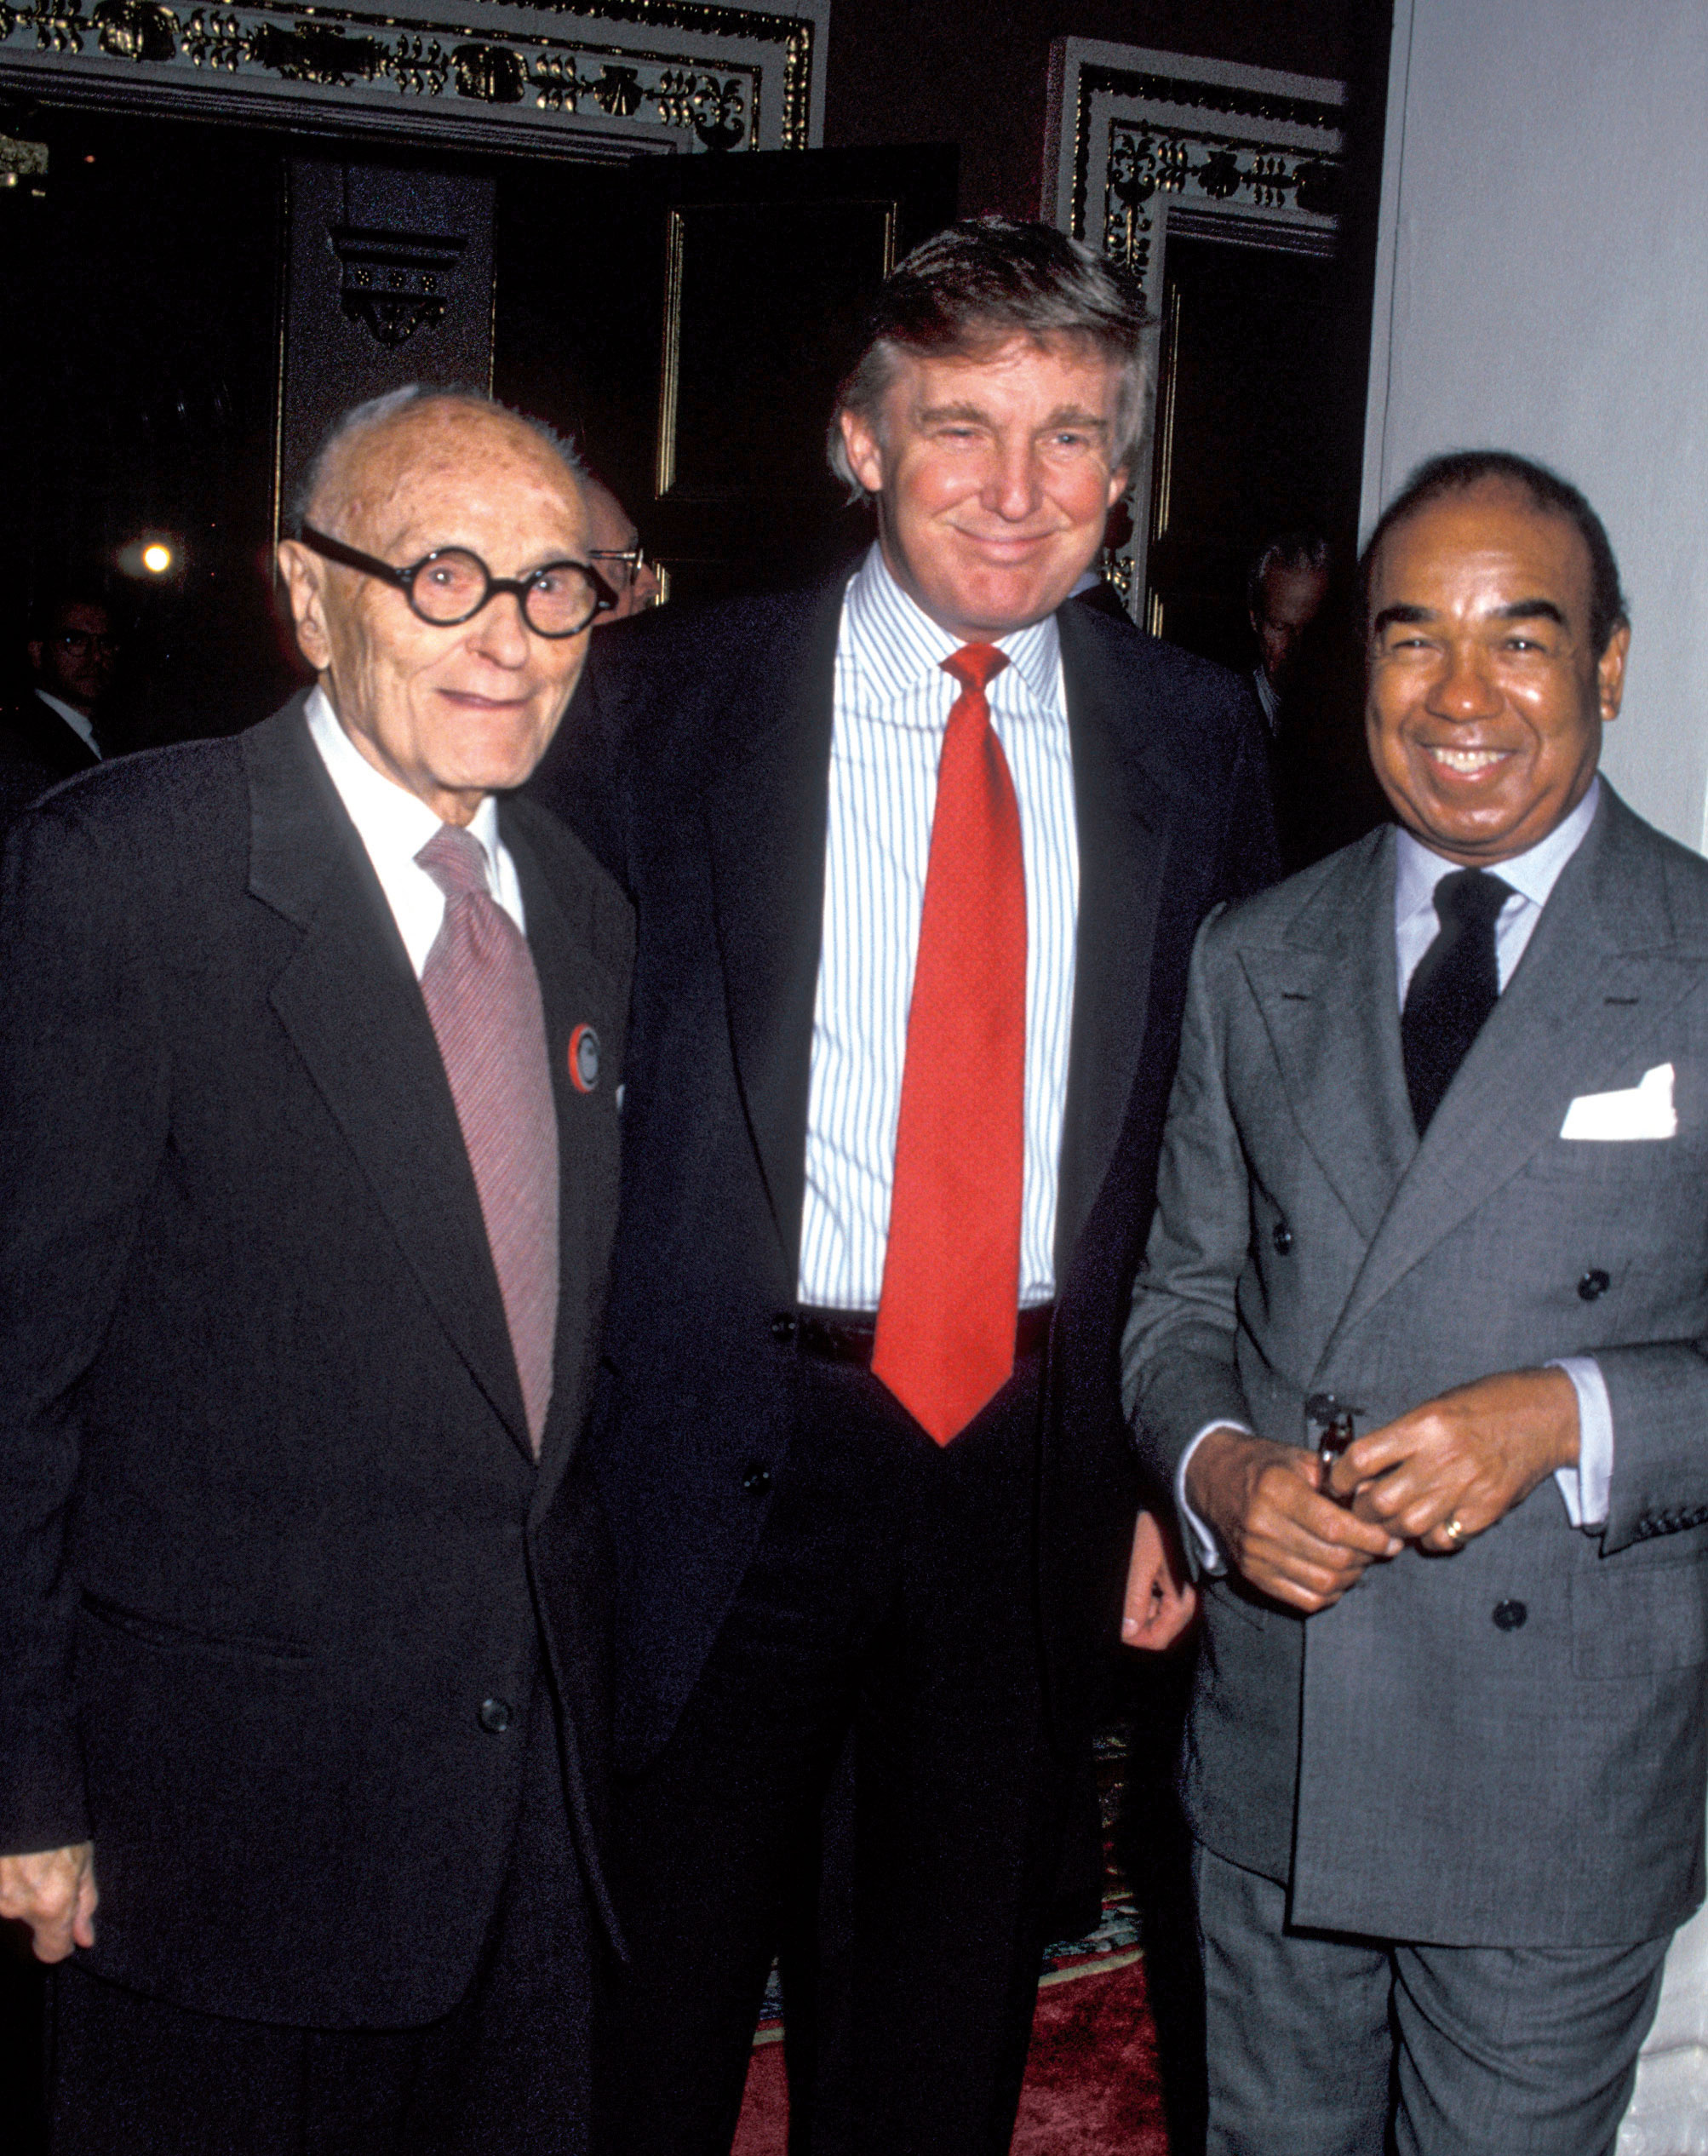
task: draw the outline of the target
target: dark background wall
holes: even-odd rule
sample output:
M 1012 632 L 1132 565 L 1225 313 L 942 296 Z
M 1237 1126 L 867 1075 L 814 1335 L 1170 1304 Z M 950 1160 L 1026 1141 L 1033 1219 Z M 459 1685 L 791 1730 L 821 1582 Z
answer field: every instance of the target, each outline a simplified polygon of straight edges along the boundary
M 828 63 L 825 142 L 829 146 L 954 141 L 960 151 L 960 204 L 963 215 L 997 210 L 1023 217 L 1039 215 L 1051 42 L 1070 35 L 1349 80 L 1374 89 L 1378 132 L 1391 11 L 1383 0 L 833 0 Z

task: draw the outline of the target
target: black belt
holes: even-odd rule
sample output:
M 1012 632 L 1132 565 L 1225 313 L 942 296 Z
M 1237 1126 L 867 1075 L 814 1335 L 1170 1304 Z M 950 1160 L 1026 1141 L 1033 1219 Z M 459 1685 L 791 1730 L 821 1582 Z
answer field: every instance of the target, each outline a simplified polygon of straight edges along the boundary
M 809 1308 L 779 1314 L 772 1322 L 773 1334 L 782 1345 L 794 1344 L 803 1353 L 819 1360 L 870 1368 L 875 1340 L 877 1313 Z M 1054 1310 L 1053 1303 L 1023 1308 L 1017 1314 L 1015 1346 L 1016 1358 L 1041 1352 L 1046 1341 Z

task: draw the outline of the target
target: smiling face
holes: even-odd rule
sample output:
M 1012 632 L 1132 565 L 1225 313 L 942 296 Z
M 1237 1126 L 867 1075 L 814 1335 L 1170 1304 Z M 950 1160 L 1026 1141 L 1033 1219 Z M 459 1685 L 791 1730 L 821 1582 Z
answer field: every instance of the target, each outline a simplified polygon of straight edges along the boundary
M 1086 340 L 1058 339 L 1044 347 L 1018 335 L 984 355 L 898 355 L 877 429 L 852 410 L 840 416 L 850 463 L 862 485 L 878 498 L 880 543 L 891 572 L 933 621 L 965 641 L 989 640 L 1041 619 L 1059 606 L 1098 553 L 1108 512 L 1125 486 L 1126 473 L 1110 464 L 1121 383 L 1120 369 Z
M 588 632 L 563 639 L 542 639 L 524 625 L 515 595 L 499 595 L 465 623 L 438 628 L 417 617 L 402 590 L 362 572 L 329 563 L 289 540 L 278 548 L 301 647 L 352 741 L 370 762 L 450 823 L 466 825 L 486 794 L 519 786 L 532 772 L 555 731 L 587 655 Z M 547 443 L 509 415 L 467 404 L 425 401 L 362 433 L 328 473 L 309 519 L 347 543 L 398 566 L 451 545 L 475 552 L 496 577 L 519 577 L 553 560 L 587 557 L 587 517 L 576 480 Z
M 1619 712 L 1630 631 L 1619 628 L 1598 657 L 1589 640 L 1591 576 L 1588 548 L 1569 519 L 1536 508 L 1521 489 L 1496 479 L 1431 501 L 1391 529 L 1371 574 L 1367 735 L 1375 771 L 1399 819 L 1430 849 L 1464 866 L 1491 865 L 1533 847 L 1566 817 L 1587 791 L 1599 760 L 1602 730 Z

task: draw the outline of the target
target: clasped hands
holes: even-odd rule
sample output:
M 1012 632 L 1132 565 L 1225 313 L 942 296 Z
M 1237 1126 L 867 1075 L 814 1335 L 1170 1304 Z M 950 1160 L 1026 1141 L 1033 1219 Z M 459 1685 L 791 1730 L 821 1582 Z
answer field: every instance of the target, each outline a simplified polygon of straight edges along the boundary
M 1551 1473 L 1576 1463 L 1579 1454 L 1578 1395 L 1569 1376 L 1556 1368 L 1502 1373 L 1450 1391 L 1355 1441 L 1327 1474 L 1315 1454 L 1221 1426 L 1208 1431 L 1193 1453 L 1186 1474 L 1186 1495 L 1246 1582 L 1266 1596 L 1308 1614 L 1327 1608 L 1346 1593 L 1369 1565 L 1394 1558 L 1408 1544 L 1445 1557 L 1499 1521 Z
M 55 1963 L 66 1959 L 75 1947 L 88 1948 L 95 1944 L 94 1918 L 98 1899 L 95 1879 L 92 1843 L 85 1843 L 60 1849 L 0 1857 L 0 1918 L 22 1921 L 32 1931 L 34 1954 L 41 1962 Z

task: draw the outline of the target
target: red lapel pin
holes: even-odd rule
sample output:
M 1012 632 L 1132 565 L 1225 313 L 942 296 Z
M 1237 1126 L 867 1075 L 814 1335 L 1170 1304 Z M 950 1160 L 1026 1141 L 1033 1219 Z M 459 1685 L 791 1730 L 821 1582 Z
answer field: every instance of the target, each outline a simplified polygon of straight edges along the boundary
M 600 1044 L 597 1033 L 592 1025 L 584 1023 L 576 1026 L 570 1037 L 567 1058 L 569 1075 L 576 1090 L 583 1093 L 592 1092 L 598 1084 L 600 1063 Z

